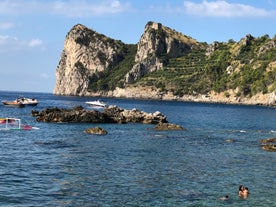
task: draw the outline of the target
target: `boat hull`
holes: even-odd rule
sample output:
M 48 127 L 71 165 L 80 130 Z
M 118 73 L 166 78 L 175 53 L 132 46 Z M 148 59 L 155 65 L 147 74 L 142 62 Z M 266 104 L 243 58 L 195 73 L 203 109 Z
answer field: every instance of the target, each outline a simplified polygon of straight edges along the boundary
M 5 106 L 17 108 L 21 108 L 25 107 L 25 104 L 19 102 L 9 101 L 2 101 L 2 102 Z
M 38 103 L 37 99 L 26 98 L 24 97 L 20 97 L 15 100 L 13 101 L 2 101 L 2 103 L 6 106 L 21 108 L 27 106 L 36 106 L 39 102 Z
M 87 101 L 86 104 L 91 107 L 99 108 L 103 108 L 107 107 L 107 104 L 103 103 L 105 102 L 99 101 Z
M 26 106 L 35 106 L 39 103 L 22 103 Z

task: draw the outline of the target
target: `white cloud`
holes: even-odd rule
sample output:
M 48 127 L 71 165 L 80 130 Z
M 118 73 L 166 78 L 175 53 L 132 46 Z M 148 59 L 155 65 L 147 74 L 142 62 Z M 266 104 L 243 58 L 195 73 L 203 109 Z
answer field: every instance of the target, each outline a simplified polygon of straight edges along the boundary
M 225 17 L 267 17 L 275 15 L 276 11 L 269 11 L 264 9 L 258 8 L 245 4 L 233 3 L 229 3 L 226 1 L 221 0 L 215 1 L 209 1 L 205 0 L 200 3 L 195 3 L 191 1 L 185 1 L 184 4 L 184 8 L 186 13 L 199 16 L 204 16 Z
M 45 49 L 45 47 L 43 41 L 39 39 L 23 40 L 19 39 L 19 38 L 6 35 L 0 35 L 0 52 L 14 51 L 18 51 L 25 50 L 28 48 L 32 48 Z
M 43 79 L 50 79 L 51 77 L 49 74 L 43 73 L 39 75 L 41 76 L 40 77 Z
M 73 17 L 74 17 L 97 16 L 106 14 L 110 14 L 119 13 L 125 11 L 130 8 L 130 4 L 127 3 L 123 4 L 118 0 L 108 0 L 96 1 L 90 2 L 86 0 L 76 1 L 72 0 L 70 1 L 58 1 L 54 2 L 50 5 L 49 5 L 53 10 L 55 14 L 56 14 Z
M 33 39 L 29 41 L 28 44 L 29 47 L 35 47 L 43 45 L 43 41 L 39 39 Z
M 6 29 L 4 30 L 12 28 L 14 26 L 13 23 L 9 22 L 0 22 L 0 29 Z
M 0 36 L 0 45 L 2 45 L 6 43 L 6 42 L 9 38 L 9 36 Z
M 126 11 L 131 7 L 129 3 L 122 3 L 118 0 L 95 0 L 91 1 L 87 0 L 66 0 L 44 1 L 34 0 L 30 1 L 22 0 L 15 0 L 11 1 L 7 0 L 0 1 L 0 14 L 6 14 L 19 15 L 29 13 L 42 13 L 49 14 L 62 15 L 72 17 L 78 17 L 93 16 L 118 13 Z
M 0 45 L 16 44 L 20 45 L 21 44 L 16 37 L 12 37 L 7 35 L 0 35 Z

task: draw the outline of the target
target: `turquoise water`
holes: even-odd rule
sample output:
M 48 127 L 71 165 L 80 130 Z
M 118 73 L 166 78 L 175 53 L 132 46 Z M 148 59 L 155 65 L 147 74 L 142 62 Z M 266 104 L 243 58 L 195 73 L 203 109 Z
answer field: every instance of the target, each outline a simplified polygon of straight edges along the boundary
M 117 99 L 102 99 L 109 104 L 116 105 L 128 109 L 136 108 L 147 112 L 159 111 L 166 115 L 169 122 L 179 124 L 187 129 L 186 131 L 172 131 L 156 132 L 153 125 L 133 124 L 72 124 L 38 123 L 31 115 L 31 109 L 39 110 L 49 107 L 70 107 L 81 105 L 86 107 L 84 103 L 93 98 L 77 97 L 63 97 L 40 93 L 24 93 L 23 95 L 37 98 L 40 102 L 38 106 L 15 109 L 0 105 L 1 117 L 14 117 L 21 118 L 25 123 L 41 128 L 33 131 L 0 131 L 0 206 L 14 206 L 18 207 L 41 206 L 111 206 L 275 206 L 276 178 L 276 153 L 263 151 L 258 144 L 260 139 L 276 137 L 276 110 L 267 107 L 175 102 L 146 101 Z M 84 129 L 99 126 L 109 131 L 106 136 L 99 136 L 84 134 Z M 239 199 L 237 193 L 239 184 L 248 186 L 251 193 L 248 199 Z M 13 99 L 22 93 L 1 91 L 0 100 Z M 217 199 L 227 194 L 230 198 L 229 202 L 224 202 Z M 225 142 L 232 138 L 234 142 Z

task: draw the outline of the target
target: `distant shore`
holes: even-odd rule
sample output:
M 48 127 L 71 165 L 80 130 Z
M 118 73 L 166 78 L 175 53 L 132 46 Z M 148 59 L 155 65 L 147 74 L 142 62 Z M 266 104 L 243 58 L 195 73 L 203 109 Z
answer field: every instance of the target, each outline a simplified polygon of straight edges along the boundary
M 193 102 L 212 103 L 230 104 L 245 105 L 258 105 L 276 107 L 276 96 L 275 92 L 265 94 L 259 93 L 251 97 L 237 97 L 235 91 L 232 90 L 230 91 L 218 93 L 212 92 L 208 94 L 204 95 L 200 94 L 196 95 L 185 95 L 181 97 L 173 95 L 172 91 L 167 93 L 157 91 L 147 87 L 129 87 L 125 88 L 116 88 L 114 91 L 93 93 L 80 94 L 86 96 L 99 97 L 116 98 L 139 99 L 146 100 L 144 99 L 151 100 L 155 100 L 178 101 L 186 101 Z

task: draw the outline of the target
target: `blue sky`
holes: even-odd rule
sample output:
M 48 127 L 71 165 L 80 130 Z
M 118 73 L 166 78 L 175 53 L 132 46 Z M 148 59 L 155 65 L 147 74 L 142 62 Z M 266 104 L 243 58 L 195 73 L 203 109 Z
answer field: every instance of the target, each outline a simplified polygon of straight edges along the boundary
M 120 40 L 126 43 L 137 43 L 143 33 L 145 25 L 149 21 L 159 22 L 186 35 L 190 36 L 201 42 L 211 43 L 215 41 L 227 42 L 230 38 L 237 41 L 249 34 L 258 37 L 267 34 L 272 38 L 276 33 L 276 0 L 259 0 L 253 1 L 231 0 L 176 0 L 172 1 L 166 0 L 88 0 L 0 0 L 0 90 L 42 92 L 52 92 L 55 86 L 55 73 L 63 47 L 65 36 L 75 24 L 80 23 L 98 32 L 114 39 Z

